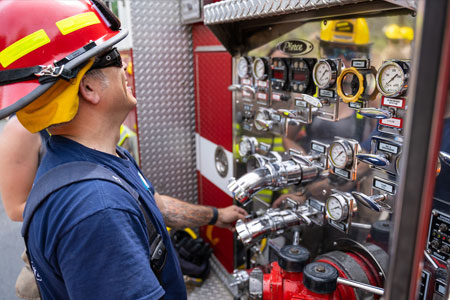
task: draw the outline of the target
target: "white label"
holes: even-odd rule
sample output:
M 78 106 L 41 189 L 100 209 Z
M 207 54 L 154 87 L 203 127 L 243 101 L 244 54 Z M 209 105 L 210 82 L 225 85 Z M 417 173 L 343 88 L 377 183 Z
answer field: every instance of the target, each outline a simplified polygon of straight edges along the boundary
M 342 176 L 348 179 L 350 178 L 350 173 L 347 171 L 342 169 L 336 168 L 334 168 L 335 175 L 336 174 Z
M 277 122 L 281 121 L 281 116 L 277 114 L 272 114 L 272 120 L 279 121 Z
M 395 154 L 399 153 L 398 152 L 398 147 L 394 145 L 389 144 L 381 142 L 379 142 L 378 147 L 378 149 Z
M 358 109 L 362 108 L 362 104 L 358 102 L 351 102 L 348 104 L 350 108 L 354 108 Z
M 442 293 L 440 294 L 445 295 L 446 289 L 446 287 L 439 282 L 438 281 L 437 292 Z
M 280 94 L 273 94 L 272 99 L 275 100 L 280 100 Z
M 307 103 L 304 101 L 300 100 L 296 100 L 295 103 L 296 106 L 305 108 L 307 107 Z
M 392 194 L 394 193 L 394 186 L 390 184 L 383 182 L 379 180 L 375 179 L 374 182 L 374 187 L 375 187 L 388 192 Z
M 258 86 L 266 88 L 268 84 L 267 85 L 267 81 L 257 81 L 257 84 Z
M 390 98 L 384 97 L 382 103 L 382 105 L 386 106 L 390 106 L 399 108 L 403 108 L 404 106 L 404 99 L 400 99 Z
M 384 125 L 398 128 L 402 128 L 402 119 L 398 118 L 390 118 L 388 119 L 384 119 L 380 120 L 380 124 Z
M 319 92 L 319 96 L 326 97 L 328 97 L 333 98 L 334 96 L 334 91 L 328 90 L 324 90 L 320 89 Z
M 325 148 L 324 146 L 313 143 L 311 145 L 311 149 L 321 153 L 325 153 Z
M 258 93 L 257 96 L 258 99 L 267 100 L 267 95 L 264 93 Z
M 242 79 L 242 84 L 249 85 L 253 84 L 252 83 L 251 80 L 247 79 Z
M 359 68 L 366 68 L 367 62 L 362 60 L 355 60 L 357 61 L 352 61 L 352 67 Z
M 246 97 L 251 97 L 251 93 L 247 92 L 248 91 L 243 91 L 243 96 Z

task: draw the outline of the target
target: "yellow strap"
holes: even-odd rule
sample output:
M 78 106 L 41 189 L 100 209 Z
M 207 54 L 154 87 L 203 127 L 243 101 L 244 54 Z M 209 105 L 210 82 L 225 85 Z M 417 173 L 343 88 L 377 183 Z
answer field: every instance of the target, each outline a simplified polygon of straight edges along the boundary
M 50 39 L 46 33 L 43 29 L 41 29 L 17 41 L 0 52 L 0 61 L 1 65 L 5 68 L 17 60 L 31 52 L 49 43 L 50 43 Z
M 96 14 L 93 12 L 86 12 L 88 13 L 84 13 L 73 16 L 56 22 L 56 25 L 59 29 L 62 34 L 65 35 L 83 28 L 88 26 L 100 23 L 100 21 Z

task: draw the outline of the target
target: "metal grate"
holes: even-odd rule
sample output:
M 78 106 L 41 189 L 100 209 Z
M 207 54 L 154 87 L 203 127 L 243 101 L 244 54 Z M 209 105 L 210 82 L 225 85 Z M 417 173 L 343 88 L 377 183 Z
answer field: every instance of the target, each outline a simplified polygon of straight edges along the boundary
M 197 203 L 197 184 L 195 146 L 195 113 L 193 71 L 192 32 L 191 26 L 182 25 L 180 17 L 180 0 L 132 0 L 131 5 L 131 14 L 133 34 L 133 48 L 136 94 L 138 101 L 137 111 L 139 134 L 141 165 L 143 172 L 151 181 L 159 193 L 167 194 L 192 203 Z

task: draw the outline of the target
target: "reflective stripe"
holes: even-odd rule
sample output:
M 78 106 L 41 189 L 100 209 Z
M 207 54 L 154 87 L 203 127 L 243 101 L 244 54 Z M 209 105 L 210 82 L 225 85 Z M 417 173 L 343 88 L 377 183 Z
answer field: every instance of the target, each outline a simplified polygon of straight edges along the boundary
M 50 43 L 50 39 L 46 33 L 43 29 L 41 29 L 17 41 L 0 52 L 0 61 L 1 65 L 5 68 L 14 62 L 27 54 L 44 45 Z
M 100 23 L 100 21 L 96 14 L 93 12 L 86 12 L 88 13 L 84 13 L 73 16 L 56 22 L 56 25 L 59 29 L 62 34 L 65 35 L 83 28 L 88 26 Z

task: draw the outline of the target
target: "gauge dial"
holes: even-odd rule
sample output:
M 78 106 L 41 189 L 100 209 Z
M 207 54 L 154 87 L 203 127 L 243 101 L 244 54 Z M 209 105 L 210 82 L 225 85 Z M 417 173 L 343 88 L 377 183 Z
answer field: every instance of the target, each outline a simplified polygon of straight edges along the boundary
M 329 60 L 319 60 L 317 64 L 314 66 L 313 73 L 313 79 L 316 85 L 320 88 L 327 88 L 333 86 L 336 80 L 336 74 L 337 72 L 335 63 Z
M 257 58 L 253 63 L 253 67 L 252 69 L 254 77 L 259 80 L 263 80 L 267 79 L 267 63 L 265 59 L 261 58 Z
M 250 65 L 248 58 L 244 56 L 243 56 L 241 57 L 240 57 L 237 63 L 237 72 L 239 77 L 242 78 L 246 78 L 249 76 L 250 70 L 249 63 Z
M 406 80 L 409 69 L 406 63 L 397 62 L 393 61 L 388 61 L 383 64 L 380 68 L 377 74 L 377 80 L 376 80 L 378 88 L 381 93 L 386 96 L 397 96 L 402 94 L 406 90 L 407 84 Z
M 345 198 L 341 195 L 337 194 L 332 194 L 326 201 L 326 211 L 327 217 L 337 222 L 344 221 L 342 220 L 348 219 L 347 218 L 349 214 L 349 207 Z
M 353 152 L 352 148 L 348 143 L 347 141 L 343 140 L 333 142 L 330 146 L 329 151 L 329 158 L 331 163 L 337 168 L 343 169 L 347 167 L 351 162 L 353 156 Z
M 266 131 L 269 129 L 261 124 L 259 121 L 268 121 L 269 119 L 269 118 L 268 114 L 264 111 L 261 110 L 256 113 L 255 118 L 254 124 L 256 129 L 260 131 Z
M 258 143 L 255 137 L 243 137 L 239 144 L 239 153 L 241 157 L 245 157 L 246 156 L 254 153 L 256 149 Z

